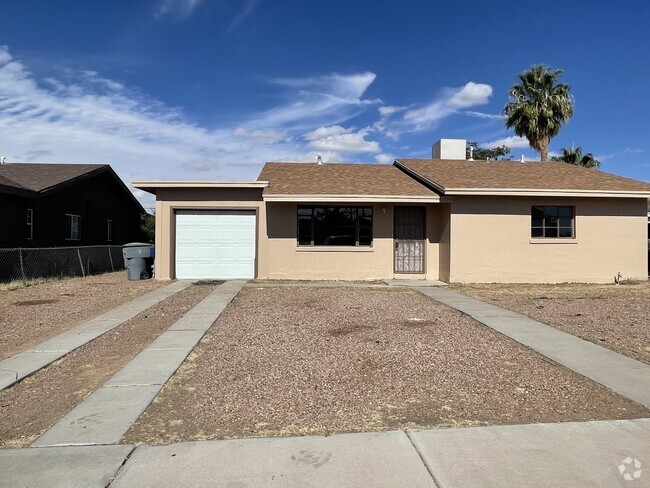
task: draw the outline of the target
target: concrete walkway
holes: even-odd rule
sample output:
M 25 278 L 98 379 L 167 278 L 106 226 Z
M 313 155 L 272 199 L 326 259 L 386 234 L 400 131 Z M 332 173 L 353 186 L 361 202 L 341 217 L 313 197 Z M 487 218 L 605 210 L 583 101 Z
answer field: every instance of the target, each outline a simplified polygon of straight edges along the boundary
M 468 315 L 480 322 L 534 350 L 560 364 L 607 387 L 616 392 L 650 409 L 650 366 L 565 332 L 522 315 L 466 296 L 448 289 L 433 287 L 415 289 L 421 293 Z
M 33 487 L 105 487 L 113 476 L 110 488 L 171 486 L 178 487 L 236 486 L 240 488 L 265 486 L 284 487 L 378 487 L 441 488 L 582 487 L 609 488 L 618 486 L 650 487 L 650 419 L 429 430 L 417 430 L 301 437 L 192 442 L 157 447 L 147 446 L 98 446 L 8 449 L 0 450 L 0 487 L 28 486 Z
M 148 308 L 184 289 L 192 283 L 191 281 L 178 281 L 148 293 L 108 311 L 70 330 L 56 336 L 36 346 L 8 358 L 0 361 L 0 391 L 1 391 L 59 359 L 74 350 L 102 335 L 132 318 Z
M 241 281 L 228 281 L 221 285 L 163 333 L 152 343 L 86 399 L 33 443 L 33 447 L 52 446 L 73 446 L 118 443 L 122 437 L 145 410 L 218 317 L 230 301 L 238 294 L 245 282 Z

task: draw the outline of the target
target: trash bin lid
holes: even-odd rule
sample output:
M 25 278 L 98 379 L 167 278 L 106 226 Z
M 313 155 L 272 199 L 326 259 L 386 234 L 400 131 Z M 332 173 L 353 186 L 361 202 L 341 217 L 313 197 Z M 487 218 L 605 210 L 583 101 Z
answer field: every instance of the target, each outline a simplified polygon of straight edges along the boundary
M 149 243 L 134 242 L 132 243 L 128 243 L 123 245 L 122 247 L 153 247 L 153 244 Z

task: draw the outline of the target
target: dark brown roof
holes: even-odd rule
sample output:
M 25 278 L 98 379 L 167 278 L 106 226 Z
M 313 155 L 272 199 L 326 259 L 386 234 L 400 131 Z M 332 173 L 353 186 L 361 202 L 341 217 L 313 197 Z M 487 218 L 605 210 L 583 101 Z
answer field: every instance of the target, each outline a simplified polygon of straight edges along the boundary
M 24 190 L 30 190 L 36 192 L 42 192 L 66 182 L 84 176 L 97 170 L 110 167 L 108 165 L 96 164 L 56 164 L 34 163 L 9 163 L 0 165 L 0 184 Z
M 508 189 L 600 191 L 650 192 L 650 183 L 644 182 L 561 162 L 543 162 L 479 161 L 416 159 L 398 159 L 396 164 L 424 178 L 446 193 L 454 189 Z
M 380 164 L 365 164 L 327 163 L 320 165 L 313 163 L 274 163 L 266 163 L 259 176 L 257 181 L 269 181 L 270 185 L 264 191 L 264 195 L 337 195 L 414 196 L 435 197 L 434 193 L 392 165 Z

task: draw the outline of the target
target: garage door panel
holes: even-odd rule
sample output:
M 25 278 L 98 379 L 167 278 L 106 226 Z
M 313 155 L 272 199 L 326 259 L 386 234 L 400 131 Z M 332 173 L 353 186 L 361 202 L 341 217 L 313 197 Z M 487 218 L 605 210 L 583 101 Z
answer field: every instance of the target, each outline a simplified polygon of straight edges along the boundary
M 255 265 L 256 217 L 255 212 L 247 211 L 178 211 L 176 215 L 176 277 L 182 279 L 254 279 Z

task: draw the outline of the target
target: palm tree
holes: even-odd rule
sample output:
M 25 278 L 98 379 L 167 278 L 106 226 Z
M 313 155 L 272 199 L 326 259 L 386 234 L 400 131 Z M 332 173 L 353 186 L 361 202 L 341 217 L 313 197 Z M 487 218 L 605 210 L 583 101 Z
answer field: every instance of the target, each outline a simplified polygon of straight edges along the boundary
M 579 146 L 575 148 L 562 148 L 562 155 L 552 157 L 552 161 L 559 161 L 584 167 L 598 169 L 600 166 L 600 162 L 594 158 L 593 153 L 582 154 L 582 148 Z
M 518 136 L 527 138 L 530 146 L 540 152 L 542 161 L 548 160 L 548 146 L 552 137 L 558 134 L 563 124 L 567 122 L 573 114 L 573 98 L 570 93 L 570 87 L 566 84 L 557 82 L 563 71 L 559 70 L 552 71 L 545 65 L 533 65 L 531 69 L 518 75 L 520 83 L 512 86 L 509 91 L 510 102 L 504 107 L 504 113 L 507 117 L 506 122 L 507 128 L 513 128 Z

